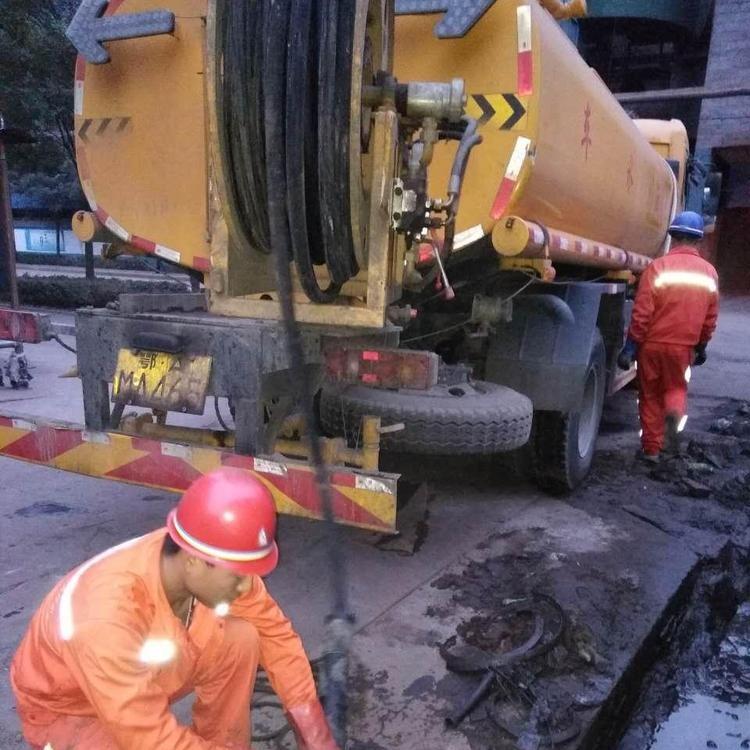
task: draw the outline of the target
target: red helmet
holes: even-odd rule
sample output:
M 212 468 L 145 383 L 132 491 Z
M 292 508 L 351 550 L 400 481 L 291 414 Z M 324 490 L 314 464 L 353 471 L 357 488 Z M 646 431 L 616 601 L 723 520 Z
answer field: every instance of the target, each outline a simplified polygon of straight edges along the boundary
M 241 469 L 222 468 L 200 477 L 186 490 L 175 509 L 170 512 L 167 521 L 168 531 L 174 542 L 190 554 L 243 575 L 267 575 L 276 567 L 278 560 L 278 548 L 275 542 L 276 524 L 276 510 L 271 492 L 256 478 Z

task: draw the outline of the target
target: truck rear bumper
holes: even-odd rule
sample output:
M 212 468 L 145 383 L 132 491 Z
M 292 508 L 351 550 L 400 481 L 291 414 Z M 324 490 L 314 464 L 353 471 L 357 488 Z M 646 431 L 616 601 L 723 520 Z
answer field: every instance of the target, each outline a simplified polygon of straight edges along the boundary
M 240 455 L 225 449 L 197 446 L 133 436 L 117 432 L 92 431 L 81 426 L 59 422 L 46 422 L 33 417 L 0 416 L 0 455 L 98 478 L 109 479 L 181 493 L 201 475 L 222 466 L 233 466 L 253 473 L 272 493 L 279 513 L 315 519 L 323 517 L 312 468 L 307 463 L 276 456 L 260 457 Z M 392 533 L 396 528 L 397 492 L 398 475 L 355 470 L 345 467 L 330 467 L 334 517 L 339 524 Z

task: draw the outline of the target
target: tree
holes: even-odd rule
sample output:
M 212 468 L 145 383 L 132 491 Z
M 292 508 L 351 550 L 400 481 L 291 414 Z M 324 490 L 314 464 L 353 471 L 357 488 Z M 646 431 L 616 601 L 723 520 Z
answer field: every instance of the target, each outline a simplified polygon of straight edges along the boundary
M 0 77 L 0 110 L 7 125 L 29 131 L 37 140 L 37 144 L 7 149 L 11 190 L 42 201 L 53 211 L 73 203 L 84 203 L 76 171 L 72 136 L 73 124 L 73 82 L 75 50 L 65 36 L 65 30 L 77 7 L 78 0 L 0 0 L 0 59 L 2 66 Z

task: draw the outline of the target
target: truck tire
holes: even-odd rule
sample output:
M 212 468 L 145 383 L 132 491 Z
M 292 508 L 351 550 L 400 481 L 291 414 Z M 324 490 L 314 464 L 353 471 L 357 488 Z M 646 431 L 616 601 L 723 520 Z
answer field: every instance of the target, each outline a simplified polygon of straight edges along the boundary
M 601 335 L 598 331 L 590 354 L 581 409 L 577 412 L 535 411 L 530 448 L 532 459 L 532 476 L 540 488 L 553 494 L 564 494 L 573 490 L 583 482 L 591 467 L 601 418 L 606 387 L 606 351 Z
M 380 417 L 384 426 L 403 423 L 405 429 L 381 434 L 381 447 L 385 450 L 442 455 L 469 454 L 490 454 L 512 450 L 526 443 L 530 436 L 533 413 L 532 404 L 528 398 L 506 387 L 484 382 L 474 381 L 451 386 L 436 386 L 426 391 L 405 390 L 391 391 L 358 386 L 338 387 L 326 384 L 321 392 L 320 409 L 322 426 L 330 434 L 347 437 L 351 441 L 359 434 L 361 418 L 366 415 Z

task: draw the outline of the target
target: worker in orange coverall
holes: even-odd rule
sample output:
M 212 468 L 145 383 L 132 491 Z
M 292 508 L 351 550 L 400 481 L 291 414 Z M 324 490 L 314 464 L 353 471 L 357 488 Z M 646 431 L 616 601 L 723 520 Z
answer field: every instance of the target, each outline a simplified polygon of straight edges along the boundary
M 337 750 L 317 695 L 310 665 L 298 636 L 260 579 L 276 567 L 279 552 L 275 541 L 276 513 L 271 493 L 254 477 L 237 469 L 223 468 L 199 478 L 185 493 L 163 528 L 105 551 L 71 572 L 56 585 L 34 616 L 13 660 L 10 675 L 25 739 L 37 750 L 244 750 L 250 746 L 250 705 L 258 664 L 264 668 L 289 717 L 300 747 L 306 750 Z M 191 728 L 180 725 L 170 710 L 171 703 L 195 691 Z
M 700 256 L 699 251 L 704 232 L 703 219 L 699 214 L 687 211 L 676 216 L 669 230 L 674 245 L 669 253 L 653 261 L 641 276 L 626 344 L 618 359 L 620 368 L 629 369 L 635 356 L 638 365 L 639 409 L 642 432 L 641 439 L 642 450 L 641 457 L 648 462 L 657 463 L 661 452 L 671 456 L 679 452 L 678 436 L 687 421 L 687 393 L 692 367 L 706 362 L 706 347 L 715 330 L 718 312 L 718 277 L 715 268 Z

